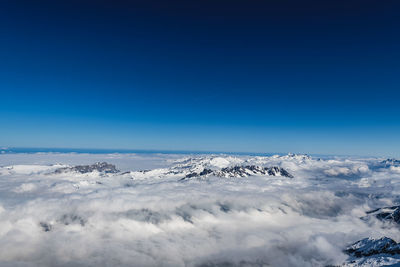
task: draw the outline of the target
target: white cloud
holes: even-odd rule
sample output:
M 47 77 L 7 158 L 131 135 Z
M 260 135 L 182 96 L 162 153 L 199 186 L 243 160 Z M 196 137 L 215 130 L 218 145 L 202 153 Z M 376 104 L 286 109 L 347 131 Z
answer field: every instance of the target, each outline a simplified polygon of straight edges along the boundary
M 59 174 L 49 174 L 55 167 L 49 164 L 93 163 L 91 155 L 57 155 L 55 159 L 53 154 L 23 155 L 1 155 L 0 161 L 4 167 L 0 168 L 0 266 L 193 266 L 229 263 L 236 264 L 283 266 L 321 266 L 341 263 L 348 257 L 341 252 L 345 246 L 362 238 L 387 236 L 400 241 L 399 229 L 392 227 L 383 228 L 378 220 L 364 221 L 360 219 L 369 209 L 393 204 L 400 187 L 398 182 L 400 175 L 389 168 L 376 170 L 369 167 L 379 161 L 374 159 L 347 159 L 321 160 L 298 156 L 272 157 L 239 157 L 209 156 L 196 159 L 175 161 L 182 156 L 170 155 L 141 156 L 137 155 L 96 155 L 94 159 L 111 159 L 120 169 L 129 170 L 129 161 L 136 171 L 143 162 L 143 169 L 156 169 L 140 175 L 136 172 L 112 175 L 63 173 Z M 288 169 L 296 178 L 267 176 L 227 179 L 212 177 L 201 180 L 178 181 L 178 175 L 167 173 L 205 164 L 219 168 L 241 163 L 268 166 L 280 166 Z

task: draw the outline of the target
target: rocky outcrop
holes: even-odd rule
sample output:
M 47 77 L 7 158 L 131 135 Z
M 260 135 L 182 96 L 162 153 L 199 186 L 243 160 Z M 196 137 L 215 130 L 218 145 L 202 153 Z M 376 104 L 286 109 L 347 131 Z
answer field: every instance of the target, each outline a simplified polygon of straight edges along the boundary
M 97 163 L 90 165 L 79 165 L 71 167 L 60 168 L 55 171 L 55 173 L 76 172 L 83 174 L 88 173 L 94 172 L 95 171 L 105 173 L 116 173 L 120 172 L 116 167 L 115 165 L 107 163 L 108 162 L 97 162 Z
M 400 206 L 390 206 L 392 207 L 388 207 L 380 208 L 367 212 L 368 216 L 373 216 L 382 221 L 388 222 L 392 222 L 398 224 L 400 224 Z M 368 217 L 364 217 L 365 220 Z
M 217 176 L 217 177 L 232 178 L 236 177 L 238 178 L 242 177 L 255 176 L 266 176 L 264 175 L 273 176 L 282 176 L 290 178 L 294 178 L 291 174 L 283 168 L 274 166 L 275 167 L 264 167 L 253 165 L 249 165 L 247 166 L 236 166 L 223 168 L 219 170 L 204 169 L 200 172 L 192 172 L 187 174 L 182 180 L 194 177 Z
M 384 237 L 379 239 L 367 238 L 360 240 L 348 247 L 345 251 L 348 255 L 359 258 L 360 257 L 366 257 L 374 255 L 383 254 L 389 254 L 391 255 L 400 254 L 400 244 L 388 237 Z

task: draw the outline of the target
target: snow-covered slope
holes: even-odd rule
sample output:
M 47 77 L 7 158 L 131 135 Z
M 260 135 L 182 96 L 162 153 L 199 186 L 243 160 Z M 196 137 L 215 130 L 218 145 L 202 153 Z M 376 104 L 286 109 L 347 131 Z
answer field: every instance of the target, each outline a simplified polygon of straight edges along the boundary
M 191 178 L 219 177 L 224 178 L 240 178 L 252 176 L 282 176 L 290 178 L 294 178 L 288 171 L 281 167 L 275 166 L 265 167 L 269 164 L 268 160 L 261 161 L 259 157 L 255 160 L 254 158 L 249 158 L 245 159 L 231 156 L 224 157 L 218 156 L 205 156 L 203 157 L 190 157 L 171 162 L 171 166 L 169 168 L 165 168 L 132 172 L 131 173 L 132 179 L 161 178 L 170 178 L 184 180 Z M 250 163 L 257 164 L 259 165 L 246 165 Z
M 95 172 L 106 173 L 118 173 L 119 171 L 115 166 L 115 165 L 107 163 L 108 162 L 97 162 L 91 165 L 79 165 L 71 167 L 67 167 L 59 168 L 55 170 L 55 173 L 72 172 L 77 172 L 82 174 L 87 173 Z
M 390 206 L 392 207 L 388 207 L 378 208 L 374 210 L 366 212 L 368 215 L 363 218 L 365 219 L 370 219 L 371 217 L 372 216 L 384 222 L 392 223 L 396 224 L 400 224 L 400 206 Z
M 400 266 L 400 245 L 392 239 L 387 237 L 383 237 L 379 239 L 366 238 L 356 242 L 347 248 L 345 252 L 351 256 L 343 266 Z
M 194 177 L 202 177 L 213 176 L 229 178 L 235 178 L 253 176 L 282 176 L 290 178 L 294 178 L 291 174 L 284 169 L 279 167 L 262 167 L 254 165 L 247 165 L 243 166 L 226 167 L 219 170 L 213 170 L 205 168 L 200 172 L 192 172 L 186 175 L 182 180 Z
M 379 239 L 367 238 L 358 241 L 347 248 L 346 251 L 349 254 L 356 257 L 362 257 L 375 255 L 382 254 L 388 254 L 393 255 L 400 254 L 400 245 L 393 240 L 387 237 L 384 237 Z

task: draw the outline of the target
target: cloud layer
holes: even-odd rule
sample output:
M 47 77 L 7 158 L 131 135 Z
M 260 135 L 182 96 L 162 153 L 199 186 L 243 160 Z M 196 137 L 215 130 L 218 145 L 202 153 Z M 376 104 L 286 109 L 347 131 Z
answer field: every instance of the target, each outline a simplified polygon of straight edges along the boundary
M 96 155 L 94 159 L 92 155 L 70 154 L 8 154 L 0 155 L 0 266 L 282 266 L 320 266 L 343 263 L 347 257 L 342 251 L 346 246 L 366 237 L 379 238 L 386 235 L 399 242 L 400 234 L 396 226 L 386 224 L 376 219 L 365 220 L 361 219 L 370 210 L 399 203 L 399 174 L 396 164 L 383 164 L 381 159 L 332 158 L 322 159 L 294 155 L 266 157 L 200 156 L 195 157 L 178 155 Z M 294 175 L 293 179 L 276 176 L 254 176 L 243 178 L 227 178 L 211 177 L 179 181 L 179 177 L 186 169 L 219 168 L 238 165 L 280 166 Z M 116 174 L 107 174 L 96 172 L 83 174 L 72 172 L 54 173 L 55 169 L 77 164 L 94 163 L 95 159 L 115 163 L 123 172 Z

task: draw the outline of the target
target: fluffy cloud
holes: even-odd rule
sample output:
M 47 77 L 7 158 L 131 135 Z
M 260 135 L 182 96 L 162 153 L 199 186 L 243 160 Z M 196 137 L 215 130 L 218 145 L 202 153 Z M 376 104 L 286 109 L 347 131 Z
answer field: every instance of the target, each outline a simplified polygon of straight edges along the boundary
M 394 203 L 396 195 L 400 188 L 397 182 L 400 176 L 388 167 L 375 169 L 378 159 L 345 159 L 323 160 L 295 156 L 275 157 L 203 157 L 179 160 L 177 155 L 154 156 L 126 155 L 96 155 L 96 159 L 110 159 L 120 169 L 128 169 L 130 162 L 138 170 L 141 162 L 145 162 L 143 169 L 154 169 L 149 172 L 123 172 L 116 174 L 102 174 L 96 172 L 85 174 L 71 172 L 54 174 L 54 168 L 73 162 L 90 162 L 83 155 L 57 155 L 56 159 L 50 154 L 33 155 L 1 155 L 0 182 L 0 266 L 213 266 L 224 265 L 263 266 L 322 266 L 342 263 L 347 257 L 342 251 L 347 245 L 365 237 L 389 236 L 396 240 L 400 240 L 399 230 L 395 227 L 382 227 L 382 223 L 376 220 L 367 221 L 360 219 L 368 210 Z M 222 178 L 212 177 L 179 181 L 177 172 L 193 167 L 224 167 L 242 163 L 266 166 L 281 166 L 287 168 L 296 178 L 268 176 L 252 176 L 245 178 Z

